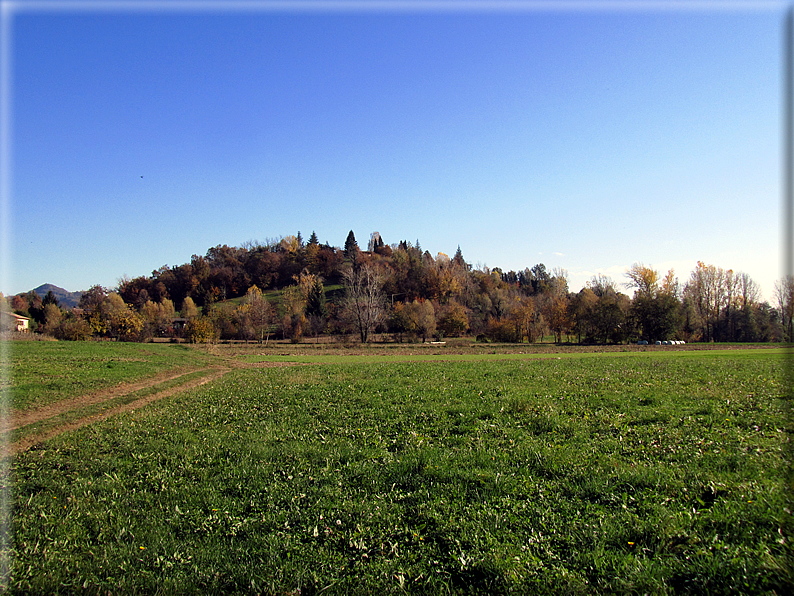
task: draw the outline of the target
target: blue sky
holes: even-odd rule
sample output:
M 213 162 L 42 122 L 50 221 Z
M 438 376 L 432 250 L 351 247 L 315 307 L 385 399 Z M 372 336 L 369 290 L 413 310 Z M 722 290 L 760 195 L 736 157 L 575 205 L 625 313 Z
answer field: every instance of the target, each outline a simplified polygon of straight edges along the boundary
M 6 243 L 10 265 L 0 289 L 10 295 L 50 282 L 75 292 L 96 284 L 113 287 L 121 276 L 148 275 L 161 265 L 180 265 L 211 247 L 316 232 L 320 240 L 340 247 L 351 228 L 362 246 L 376 229 L 387 243 L 419 240 L 424 250 L 452 254 L 459 245 L 470 264 L 518 270 L 540 263 L 567 269 L 573 291 L 598 272 L 624 283 L 624 271 L 635 262 L 675 271 L 683 284 L 698 260 L 751 274 L 768 299 L 781 272 L 782 34 L 784 3 L 760 10 L 712 3 L 699 10 L 679 10 L 672 4 L 645 11 L 637 1 L 626 10 L 598 3 L 560 10 L 535 10 L 529 3 L 510 10 L 379 9 L 305 10 L 260 4 L 250 10 L 146 10 L 144 5 L 116 11 L 80 8 L 57 10 L 24 2 L 16 3 L 11 22 L 11 185 Z

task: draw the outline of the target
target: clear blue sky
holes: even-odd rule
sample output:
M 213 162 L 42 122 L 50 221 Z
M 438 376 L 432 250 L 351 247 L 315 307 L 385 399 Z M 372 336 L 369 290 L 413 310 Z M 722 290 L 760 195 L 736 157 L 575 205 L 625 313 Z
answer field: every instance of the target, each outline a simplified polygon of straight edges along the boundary
M 423 250 L 452 254 L 459 245 L 469 263 L 518 270 L 540 263 L 568 270 L 573 291 L 598 272 L 624 283 L 623 271 L 635 262 L 675 271 L 683 284 L 698 260 L 751 274 L 768 299 L 781 272 L 782 39 L 784 3 L 756 10 L 713 3 L 701 10 L 614 8 L 594 2 L 594 9 L 536 10 L 521 4 L 517 10 L 372 10 L 377 1 L 360 10 L 273 10 L 157 11 L 36 8 L 22 0 L 11 13 L 12 184 L 6 233 L 11 267 L 0 290 L 10 295 L 50 282 L 75 292 L 96 284 L 113 287 L 121 276 L 149 275 L 161 265 L 180 265 L 211 247 L 316 231 L 320 241 L 341 247 L 351 228 L 362 246 L 376 229 L 387 243 L 420 240 Z

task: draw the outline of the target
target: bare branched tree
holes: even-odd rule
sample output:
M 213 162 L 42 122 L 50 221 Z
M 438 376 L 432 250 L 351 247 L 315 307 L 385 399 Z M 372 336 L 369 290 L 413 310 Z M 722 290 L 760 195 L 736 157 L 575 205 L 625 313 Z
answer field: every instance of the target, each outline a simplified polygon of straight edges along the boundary
M 385 278 L 382 272 L 375 266 L 369 263 L 356 266 L 349 266 L 343 270 L 343 283 L 345 287 L 345 293 L 344 308 L 360 335 L 362 343 L 366 343 L 376 327 L 384 318 L 386 310 L 386 302 L 383 287 Z
M 774 295 L 778 305 L 786 338 L 790 342 L 794 341 L 794 276 L 788 275 L 783 278 L 775 282 L 774 291 Z

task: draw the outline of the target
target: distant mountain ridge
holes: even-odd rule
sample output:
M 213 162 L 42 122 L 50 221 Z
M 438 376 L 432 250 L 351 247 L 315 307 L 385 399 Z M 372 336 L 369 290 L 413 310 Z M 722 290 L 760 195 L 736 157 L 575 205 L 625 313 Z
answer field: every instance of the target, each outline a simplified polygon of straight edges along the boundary
M 33 291 L 42 298 L 51 290 L 53 294 L 58 300 L 60 307 L 66 307 L 73 308 L 77 306 L 81 297 L 84 292 L 70 292 L 52 284 L 44 284 L 34 289 Z

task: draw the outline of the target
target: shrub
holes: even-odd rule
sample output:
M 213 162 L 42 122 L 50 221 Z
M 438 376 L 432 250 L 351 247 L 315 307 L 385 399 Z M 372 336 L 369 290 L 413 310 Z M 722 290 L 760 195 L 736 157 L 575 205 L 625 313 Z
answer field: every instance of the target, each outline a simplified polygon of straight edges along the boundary
M 208 317 L 203 316 L 192 320 L 186 325 L 186 337 L 190 343 L 212 343 L 217 339 L 218 335 L 215 327 L 212 322 Z
M 456 303 L 450 303 L 442 309 L 441 316 L 438 323 L 438 328 L 445 336 L 452 337 L 460 336 L 468 331 L 469 327 L 469 321 L 464 307 Z
M 513 342 L 518 342 L 519 340 L 515 325 L 511 321 L 491 319 L 488 322 L 486 329 L 485 335 L 493 341 L 506 343 Z
M 80 318 L 68 318 L 61 321 L 57 328 L 54 330 L 54 334 L 57 339 L 72 341 L 87 341 L 92 335 L 92 329 L 88 322 Z

